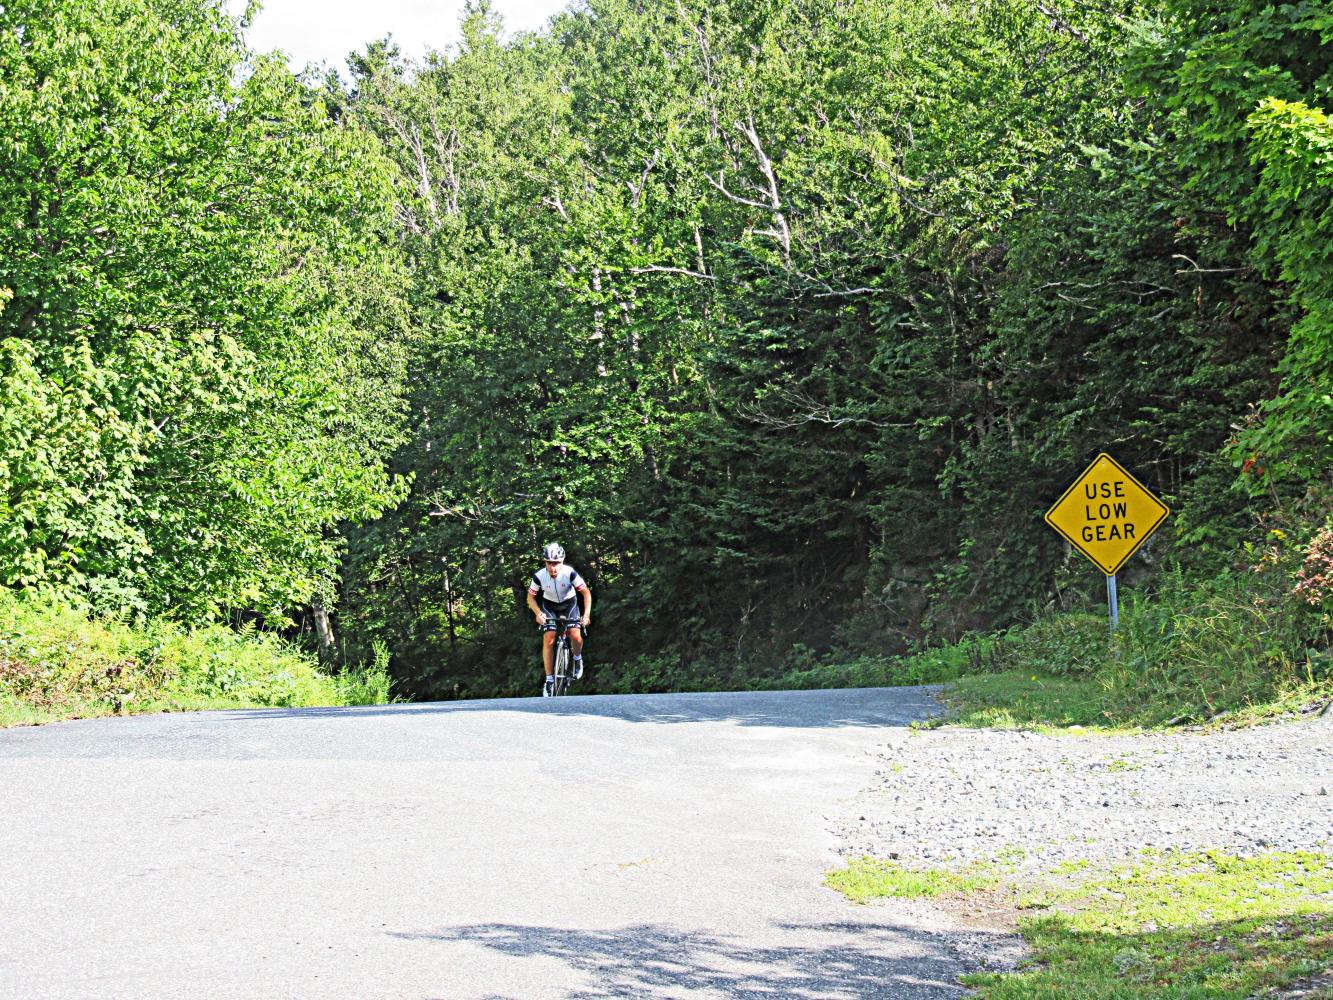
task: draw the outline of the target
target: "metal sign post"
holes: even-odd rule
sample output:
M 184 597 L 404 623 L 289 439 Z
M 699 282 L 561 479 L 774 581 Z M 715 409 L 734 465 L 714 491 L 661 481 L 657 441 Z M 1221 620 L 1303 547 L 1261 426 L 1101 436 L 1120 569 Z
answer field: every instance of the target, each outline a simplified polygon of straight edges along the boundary
M 1114 634 L 1118 625 L 1118 603 L 1117 578 L 1114 573 L 1106 576 L 1108 601 L 1110 632 Z

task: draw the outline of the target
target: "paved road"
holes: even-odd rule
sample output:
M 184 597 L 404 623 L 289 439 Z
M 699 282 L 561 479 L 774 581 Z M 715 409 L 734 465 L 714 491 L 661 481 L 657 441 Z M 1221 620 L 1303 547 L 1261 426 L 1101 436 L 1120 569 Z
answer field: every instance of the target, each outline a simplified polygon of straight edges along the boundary
M 0 731 L 0 998 L 240 998 L 519 1000 L 622 997 L 937 998 L 962 995 L 954 980 L 969 964 L 946 921 L 877 906 L 855 907 L 819 883 L 835 862 L 830 822 L 870 780 L 883 730 L 929 715 L 936 707 L 926 689 L 534 699 L 340 709 L 242 711 L 95 720 Z

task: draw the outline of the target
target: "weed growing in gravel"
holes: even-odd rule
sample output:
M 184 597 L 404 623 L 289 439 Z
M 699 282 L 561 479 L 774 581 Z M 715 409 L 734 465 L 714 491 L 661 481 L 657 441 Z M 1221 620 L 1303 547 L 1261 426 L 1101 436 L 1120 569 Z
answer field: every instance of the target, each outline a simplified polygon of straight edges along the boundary
M 855 902 L 863 903 L 875 898 L 892 897 L 910 898 L 933 897 L 948 893 L 954 894 L 990 888 L 999 883 L 1002 871 L 994 865 L 976 863 L 958 871 L 943 869 L 915 869 L 904 866 L 895 861 L 865 857 L 848 863 L 847 868 L 829 873 L 824 881 L 827 886 L 842 892 Z
M 1111 760 L 1104 765 L 1106 771 L 1111 772 L 1121 772 L 1136 771 L 1142 769 L 1144 765 L 1141 763 L 1128 758 L 1120 757 Z

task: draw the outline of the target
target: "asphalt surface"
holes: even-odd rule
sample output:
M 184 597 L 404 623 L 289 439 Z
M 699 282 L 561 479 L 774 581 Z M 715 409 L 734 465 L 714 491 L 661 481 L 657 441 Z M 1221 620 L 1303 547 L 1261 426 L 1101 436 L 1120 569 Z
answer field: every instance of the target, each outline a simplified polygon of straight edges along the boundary
M 580 697 L 353 708 L 223 712 L 92 720 L 0 732 L 0 998 L 244 998 L 438 998 L 458 1000 L 625 997 L 934 998 L 962 996 L 956 976 L 975 968 L 987 942 L 957 932 L 946 916 L 886 906 L 855 906 L 821 884 L 823 872 L 837 865 L 833 825 L 872 778 L 883 734 L 938 710 L 927 688 L 775 693 Z

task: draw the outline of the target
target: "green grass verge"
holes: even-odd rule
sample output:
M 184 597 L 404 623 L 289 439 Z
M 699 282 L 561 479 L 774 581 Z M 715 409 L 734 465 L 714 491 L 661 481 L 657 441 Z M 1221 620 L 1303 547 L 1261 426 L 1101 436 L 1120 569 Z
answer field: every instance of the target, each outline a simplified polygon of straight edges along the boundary
M 320 670 L 313 657 L 274 635 L 215 626 L 190 631 L 162 622 L 141 626 L 111 619 L 95 619 L 60 603 L 0 590 L 0 725 L 34 724 L 71 718 L 164 711 L 259 707 L 371 704 L 388 702 L 390 683 L 383 649 L 372 666 L 330 675 Z
M 1133 723 L 1108 708 L 1105 691 L 1097 682 L 1045 675 L 1009 672 L 964 678 L 949 686 L 942 699 L 952 711 L 949 721 L 954 724 L 976 727 L 1012 729 L 1021 728 L 1046 732 L 1075 730 L 1119 731 L 1136 728 Z
M 1273 581 L 1223 577 L 1190 583 L 1169 578 L 1156 595 L 1128 600 L 1114 637 L 1100 614 L 1063 613 L 993 637 L 981 661 L 982 668 L 952 680 L 946 696 L 957 723 L 969 726 L 1117 730 L 1200 723 L 1241 725 L 1322 708 L 1333 702 L 1333 668 L 1328 615 L 1294 598 Z
M 1297 684 L 1239 704 L 1215 702 L 1208 708 L 1166 697 L 1133 698 L 1133 689 L 1109 688 L 1098 679 L 1084 680 L 1041 674 L 1010 672 L 963 678 L 950 685 L 941 698 L 952 710 L 947 720 L 950 724 L 986 728 L 1019 728 L 1054 734 L 1087 732 L 1109 734 L 1185 724 L 1207 724 L 1215 726 L 1241 726 L 1319 711 L 1333 699 L 1333 683 Z
M 1028 892 L 1020 906 L 1043 911 L 1020 921 L 1019 928 L 1032 950 L 1031 959 L 1016 973 L 978 973 L 964 979 L 985 1000 L 1032 1000 L 1036 998 L 1098 1000 L 1228 1000 L 1280 995 L 1281 989 L 1316 976 L 1323 981 L 1333 963 L 1333 857 L 1309 852 L 1275 853 L 1244 859 L 1217 852 L 1146 852 L 1137 862 L 1095 874 L 1086 864 L 1069 864 Z M 861 902 L 875 897 L 970 892 L 979 887 L 966 885 L 967 873 L 906 872 L 900 866 L 864 859 L 828 876 L 827 883 Z M 1329 997 L 1327 988 L 1301 995 Z

